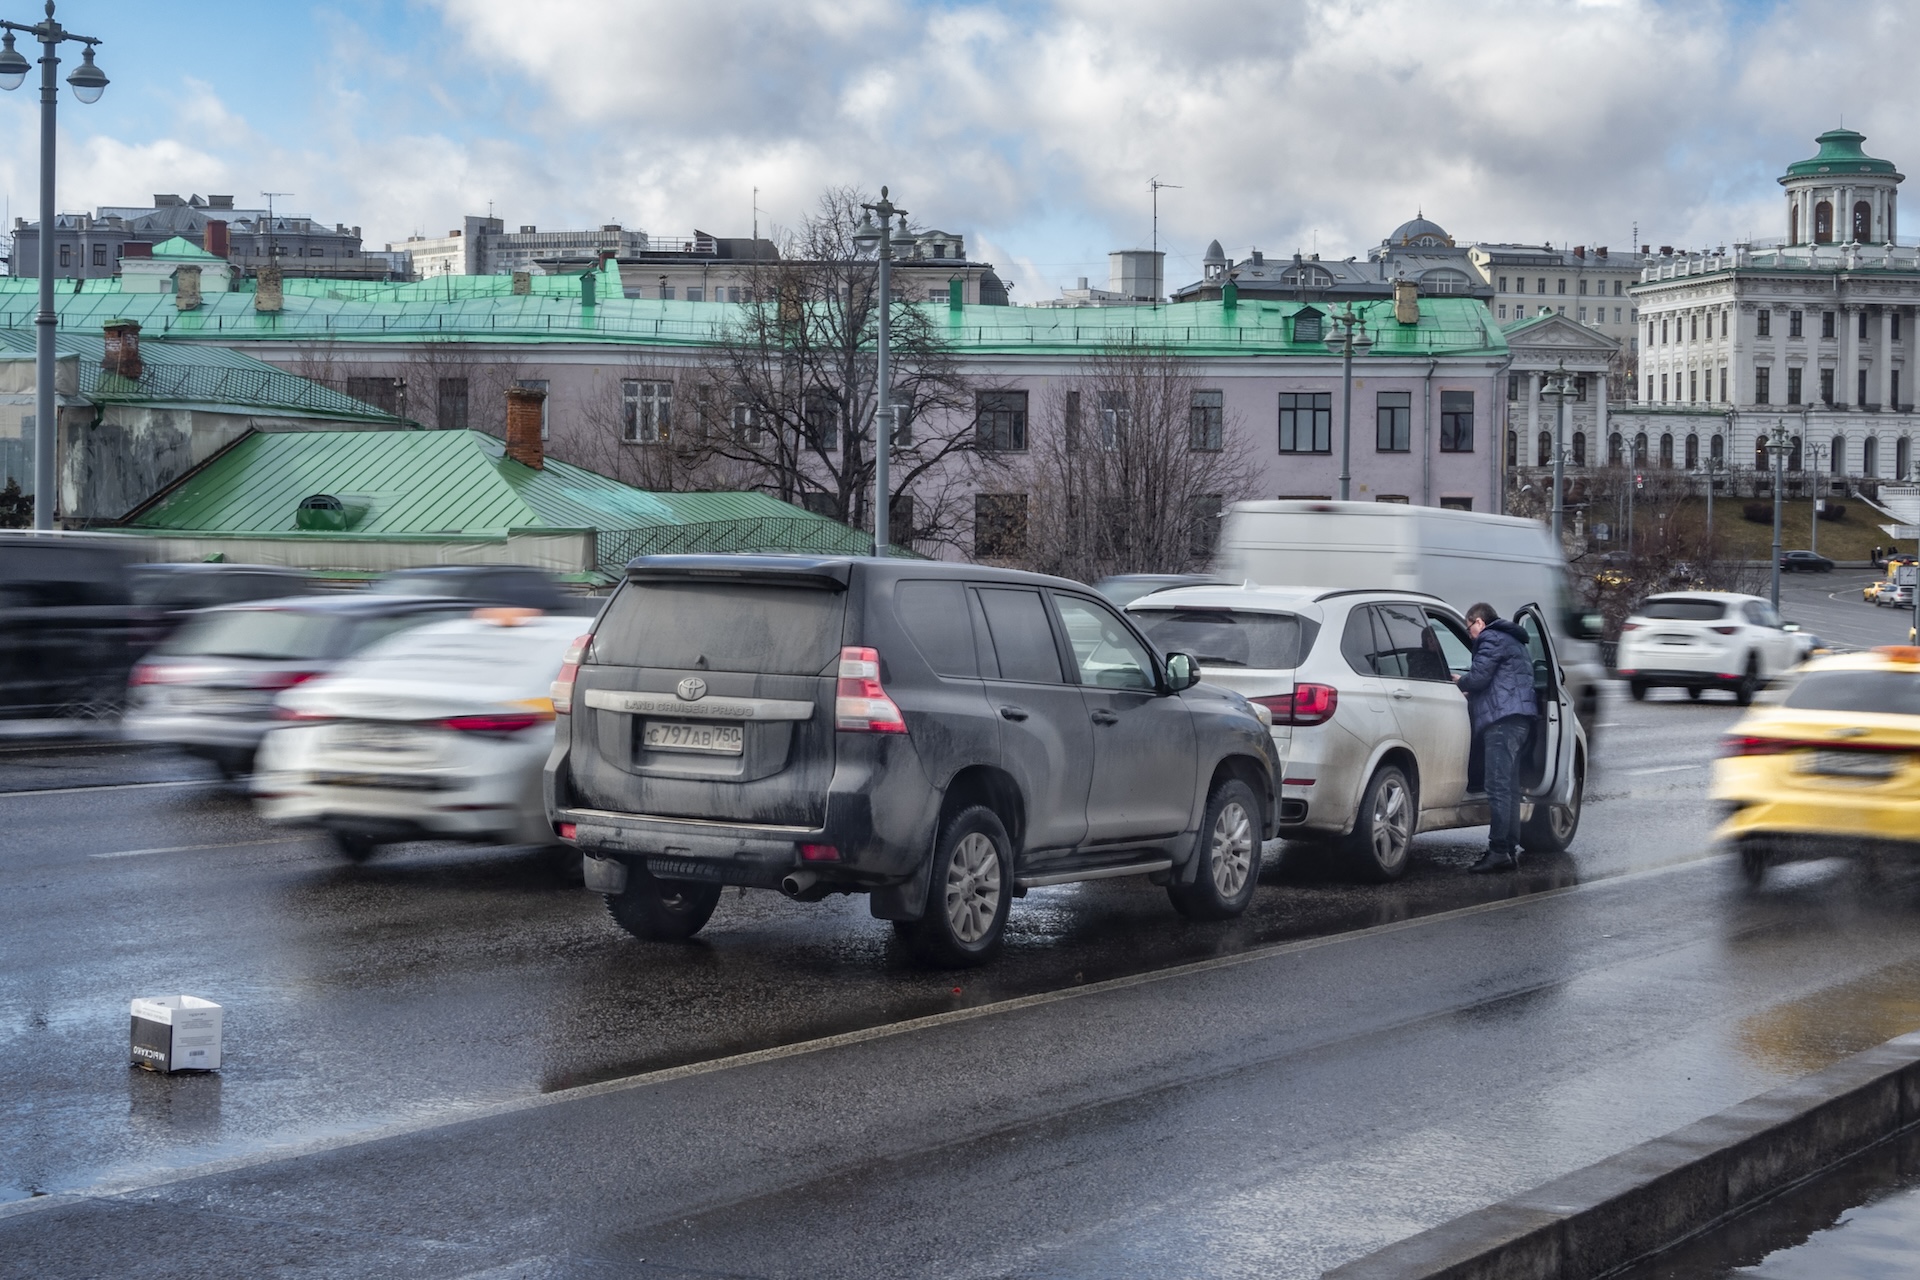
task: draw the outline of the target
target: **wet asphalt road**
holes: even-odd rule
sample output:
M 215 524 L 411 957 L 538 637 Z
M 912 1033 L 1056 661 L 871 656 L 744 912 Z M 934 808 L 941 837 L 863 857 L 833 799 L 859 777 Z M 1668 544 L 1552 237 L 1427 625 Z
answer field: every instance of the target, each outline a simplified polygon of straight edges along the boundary
M 311 838 L 266 828 L 188 763 L 145 750 L 0 750 L 0 1004 L 7 1103 L 0 1122 L 1 1253 L 49 1276 L 116 1270 L 162 1239 L 206 1241 L 207 1274 L 640 1275 L 1316 1275 L 1321 1268 L 1659 1133 L 1920 1023 L 1920 886 L 1806 866 L 1750 897 L 1711 853 L 1704 768 L 1735 707 L 1668 697 L 1610 706 L 1575 852 L 1493 881 L 1460 875 L 1483 832 L 1422 837 L 1414 872 L 1394 887 L 1358 886 L 1293 848 L 1271 854 L 1254 911 L 1231 925 L 1185 925 L 1151 885 L 1121 881 L 1036 891 L 1016 906 L 1007 956 L 985 972 L 933 975 L 911 968 L 858 899 L 799 906 L 764 892 L 728 899 L 694 946 L 640 947 L 542 854 L 416 844 L 349 868 Z M 228 1006 L 225 1071 L 168 1080 L 124 1067 L 127 999 L 183 990 Z M 1782 611 L 1834 640 L 1903 640 L 1905 619 L 1858 603 L 1859 574 L 1790 581 Z M 633 1076 L 783 1046 L 792 1050 L 715 1070 Z

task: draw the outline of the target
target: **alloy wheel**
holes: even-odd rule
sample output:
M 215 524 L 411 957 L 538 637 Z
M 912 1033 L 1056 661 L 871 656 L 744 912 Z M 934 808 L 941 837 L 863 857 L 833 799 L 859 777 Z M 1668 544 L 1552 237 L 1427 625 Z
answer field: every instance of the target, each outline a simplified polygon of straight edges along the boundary
M 1213 826 L 1211 835 L 1210 868 L 1215 889 L 1222 899 L 1231 900 L 1239 894 L 1252 870 L 1255 848 L 1251 821 L 1243 806 L 1236 802 L 1230 802 L 1222 807 Z
M 974 832 L 957 843 L 950 858 L 946 876 L 945 902 L 952 933 L 961 943 L 972 944 L 986 936 L 992 927 L 998 911 L 1002 889 L 999 857 L 993 841 L 984 833 Z
M 1382 868 L 1396 867 L 1404 859 L 1411 836 L 1411 807 L 1406 786 L 1396 775 L 1385 778 L 1375 794 L 1371 826 L 1372 845 L 1376 860 Z

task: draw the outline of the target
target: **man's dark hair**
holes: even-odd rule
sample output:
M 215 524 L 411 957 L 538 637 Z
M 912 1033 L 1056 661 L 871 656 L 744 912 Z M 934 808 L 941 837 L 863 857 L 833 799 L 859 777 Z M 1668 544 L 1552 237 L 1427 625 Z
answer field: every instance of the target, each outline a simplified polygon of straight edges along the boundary
M 1468 622 L 1478 621 L 1484 624 L 1489 624 L 1499 619 L 1499 615 L 1491 604 L 1484 602 L 1478 602 L 1468 608 L 1465 615 Z

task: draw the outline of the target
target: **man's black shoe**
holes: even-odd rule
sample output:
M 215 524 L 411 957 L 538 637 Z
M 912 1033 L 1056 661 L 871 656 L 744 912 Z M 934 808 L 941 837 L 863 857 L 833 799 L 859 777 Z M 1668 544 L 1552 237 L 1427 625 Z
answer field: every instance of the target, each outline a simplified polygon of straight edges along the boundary
M 1468 870 L 1473 874 L 1486 874 L 1517 870 L 1518 860 L 1514 853 L 1489 849 L 1483 857 Z

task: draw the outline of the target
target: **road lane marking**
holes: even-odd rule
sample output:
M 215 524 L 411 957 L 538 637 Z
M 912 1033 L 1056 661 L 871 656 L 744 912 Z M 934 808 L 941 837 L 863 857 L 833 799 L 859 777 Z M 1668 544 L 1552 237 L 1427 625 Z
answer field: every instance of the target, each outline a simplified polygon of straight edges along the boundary
M 1629 776 L 1640 776 L 1662 774 L 1694 770 L 1708 767 L 1706 761 L 1687 764 L 1630 769 L 1625 771 Z
M 554 1091 L 460 1109 L 448 1114 L 389 1123 L 198 1163 L 162 1169 L 118 1180 L 111 1177 L 88 1188 L 0 1204 L 0 1220 L 81 1202 L 148 1191 L 171 1184 L 432 1131 L 604 1095 L 622 1093 L 699 1076 L 842 1048 L 1242 965 L 1551 900 L 1600 888 L 1664 876 L 1725 858 L 1715 849 L 1628 872 L 1322 937 L 1292 940 L 1152 971 L 984 1004 Z
M 219 785 L 219 781 L 214 779 L 193 779 L 187 780 L 140 782 L 57 788 L 10 790 L 0 790 L 0 800 L 16 797 L 88 793 L 129 789 L 145 789 L 175 787 L 202 787 Z
M 114 859 L 192 851 L 243 848 L 304 842 L 309 836 L 298 836 L 224 843 L 212 843 L 90 853 L 86 857 L 100 859 Z

